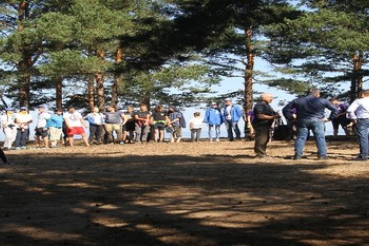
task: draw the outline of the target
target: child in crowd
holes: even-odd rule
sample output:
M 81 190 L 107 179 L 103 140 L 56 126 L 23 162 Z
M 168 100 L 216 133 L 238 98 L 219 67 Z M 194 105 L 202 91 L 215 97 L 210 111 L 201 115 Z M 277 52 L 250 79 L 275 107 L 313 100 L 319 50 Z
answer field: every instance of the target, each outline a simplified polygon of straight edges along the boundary
M 200 112 L 196 112 L 195 111 L 194 116 L 190 121 L 190 125 L 191 137 L 192 142 L 198 142 L 200 138 L 202 126 L 204 119 L 200 117 Z

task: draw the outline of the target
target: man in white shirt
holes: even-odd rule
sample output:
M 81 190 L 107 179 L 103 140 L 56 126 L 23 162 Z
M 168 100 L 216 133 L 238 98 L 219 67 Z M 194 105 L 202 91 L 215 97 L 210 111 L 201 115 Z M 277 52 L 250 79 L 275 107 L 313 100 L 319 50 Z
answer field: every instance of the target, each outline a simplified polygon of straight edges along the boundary
M 74 135 L 81 135 L 82 138 L 86 146 L 91 146 L 88 142 L 87 136 L 85 132 L 85 128 L 87 128 L 87 124 L 80 113 L 76 111 L 74 107 L 70 106 L 68 109 L 68 111 L 64 114 L 63 118 L 64 118 L 67 129 L 66 133 L 67 133 L 69 144 L 70 146 L 74 146 Z
M 355 125 L 355 129 L 358 137 L 359 142 L 360 152 L 359 156 L 354 159 L 360 161 L 367 161 L 368 157 L 368 151 L 369 145 L 368 141 L 369 131 L 369 90 L 365 90 L 360 93 L 359 98 L 352 102 L 352 104 L 348 107 L 347 111 L 349 115 L 349 118 L 353 121 L 348 125 Z
M 39 113 L 38 114 L 38 120 L 37 125 L 35 131 L 35 133 L 36 147 L 39 148 L 41 147 L 41 138 L 44 145 L 43 147 L 44 149 L 48 149 L 49 147 L 48 134 L 47 124 L 47 120 L 49 120 L 51 116 L 47 111 L 47 109 L 46 105 L 42 105 L 38 106 L 38 108 Z

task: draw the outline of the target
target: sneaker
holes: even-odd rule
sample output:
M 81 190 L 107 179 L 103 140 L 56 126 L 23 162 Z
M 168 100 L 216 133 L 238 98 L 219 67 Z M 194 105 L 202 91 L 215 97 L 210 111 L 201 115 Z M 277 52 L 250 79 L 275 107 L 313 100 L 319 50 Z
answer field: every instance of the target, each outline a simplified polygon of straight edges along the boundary
M 219 142 L 220 141 L 218 137 L 216 140 L 216 142 Z
M 318 159 L 321 160 L 326 160 L 330 158 L 327 156 L 319 156 Z
M 295 160 L 303 159 L 302 158 L 302 156 L 296 155 L 294 155 L 292 159 Z
M 21 147 L 15 147 L 15 150 L 21 150 Z
M 26 149 L 26 146 L 22 146 L 21 149 L 24 149 L 22 150 Z

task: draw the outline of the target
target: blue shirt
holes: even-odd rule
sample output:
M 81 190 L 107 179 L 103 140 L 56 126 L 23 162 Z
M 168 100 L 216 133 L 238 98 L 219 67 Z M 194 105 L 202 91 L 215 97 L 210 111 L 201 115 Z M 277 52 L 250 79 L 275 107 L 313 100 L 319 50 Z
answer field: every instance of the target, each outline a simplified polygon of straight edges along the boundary
M 297 119 L 303 119 L 312 118 L 325 119 L 325 109 L 329 109 L 331 112 L 329 119 L 333 119 L 338 114 L 338 110 L 336 106 L 326 99 L 317 97 L 312 95 L 299 98 L 292 101 L 286 105 L 283 109 L 283 115 L 288 119 L 292 119 L 292 109 L 296 110 Z
M 47 123 L 46 127 L 49 128 L 49 127 L 58 128 L 62 128 L 63 124 L 63 122 L 64 120 L 62 115 L 52 114 L 51 115 L 51 116 L 47 122 Z

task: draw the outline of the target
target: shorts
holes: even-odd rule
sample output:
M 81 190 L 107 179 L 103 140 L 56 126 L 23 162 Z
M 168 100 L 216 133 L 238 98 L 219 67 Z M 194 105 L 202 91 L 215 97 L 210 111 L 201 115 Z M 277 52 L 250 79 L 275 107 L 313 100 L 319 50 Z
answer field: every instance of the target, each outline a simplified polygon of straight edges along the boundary
M 135 121 L 133 120 L 129 121 L 128 120 L 124 126 L 123 124 L 122 130 L 125 131 L 135 131 Z
M 48 136 L 48 133 L 47 128 L 36 128 L 35 131 L 35 135 L 38 136 L 44 137 L 43 138 Z M 44 130 L 45 129 L 47 130 Z
M 50 127 L 49 130 L 50 136 L 50 140 L 53 141 L 57 141 L 61 139 L 62 134 L 62 130 L 63 129 L 59 128 Z
M 162 122 L 159 122 L 154 124 L 154 128 L 160 130 L 164 130 L 166 126 L 166 124 Z
M 83 127 L 73 127 L 71 128 L 67 128 L 67 135 L 70 136 L 77 135 L 81 135 L 85 134 L 85 131 Z

